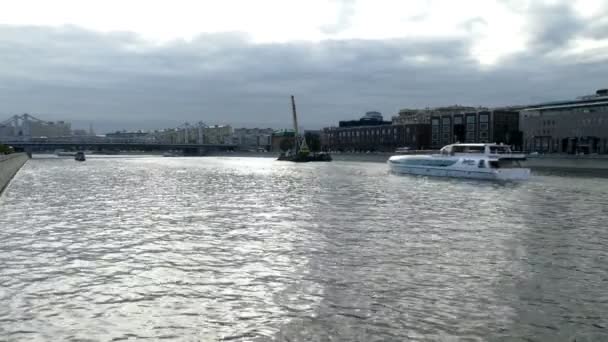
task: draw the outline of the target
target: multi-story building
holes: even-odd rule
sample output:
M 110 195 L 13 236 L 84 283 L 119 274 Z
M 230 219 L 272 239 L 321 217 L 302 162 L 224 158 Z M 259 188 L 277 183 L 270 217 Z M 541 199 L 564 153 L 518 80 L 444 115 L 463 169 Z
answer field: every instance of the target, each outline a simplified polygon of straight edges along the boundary
M 239 149 L 250 150 L 260 150 L 262 149 L 266 151 L 270 150 L 272 144 L 271 139 L 274 130 L 270 128 L 261 129 L 259 128 L 240 128 L 234 129 L 233 138 L 233 144 L 237 145 Z
M 233 128 L 229 125 L 216 125 L 212 126 L 208 126 L 203 129 L 203 137 L 204 143 L 209 144 L 231 144 L 233 139 L 232 137 L 233 133 Z
M 172 144 L 183 143 L 183 137 L 180 141 L 178 135 L 178 129 L 163 129 L 159 130 L 155 130 L 155 131 L 151 133 L 153 140 L 157 143 L 168 144 Z
M 393 151 L 399 147 L 409 147 L 413 149 L 424 149 L 429 147 L 430 126 L 427 124 L 394 125 L 389 125 L 366 126 L 354 127 L 336 127 L 324 128 L 321 133 L 321 144 L 323 150 L 360 151 Z
M 521 129 L 523 133 L 524 146 L 527 150 L 545 153 L 569 153 L 573 154 L 584 153 L 608 153 L 608 89 L 600 89 L 594 95 L 582 96 L 575 100 L 543 103 L 526 107 L 521 112 Z
M 422 123 L 394 124 L 389 121 L 383 121 L 380 113 L 376 112 L 368 112 L 360 120 L 346 121 L 340 121 L 339 127 L 324 128 L 321 132 L 321 149 L 326 150 L 359 151 L 393 151 L 397 148 L 406 146 L 411 148 L 418 149 L 429 148 L 430 125 Z
M 430 124 L 430 118 L 432 111 L 428 109 L 406 109 L 408 108 L 400 110 L 397 116 L 392 116 L 392 123 L 396 125 L 398 124 L 402 125 L 417 124 Z
M 149 136 L 152 141 L 165 144 L 233 144 L 233 130 L 231 126 L 227 125 L 220 125 L 208 126 L 201 122 L 197 124 L 189 124 L 187 123 L 177 128 L 158 130 L 151 132 Z
M 467 107 L 445 107 L 440 111 L 436 111 L 431 116 L 431 143 L 432 147 L 437 148 L 456 142 L 481 143 L 492 142 L 509 144 L 521 148 L 522 143 L 519 128 L 519 111 L 510 108 L 500 109 L 491 109 Z
M 118 131 L 110 133 L 106 133 L 105 135 L 108 140 L 114 142 L 127 142 L 125 143 L 134 142 L 151 142 L 155 141 L 155 137 L 152 133 L 139 130 L 137 131 Z

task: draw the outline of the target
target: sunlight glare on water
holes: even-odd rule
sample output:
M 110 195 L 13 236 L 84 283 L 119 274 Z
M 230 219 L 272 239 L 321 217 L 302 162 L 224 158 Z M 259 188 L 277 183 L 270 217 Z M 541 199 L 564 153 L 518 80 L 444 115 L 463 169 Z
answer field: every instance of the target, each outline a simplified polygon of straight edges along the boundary
M 544 340 L 603 339 L 608 328 L 607 265 L 608 237 L 603 218 L 608 217 L 608 187 L 602 178 L 537 175 L 523 185 L 389 175 L 385 164 L 341 161 L 330 163 L 292 164 L 265 158 L 162 158 L 158 157 L 118 158 L 90 157 L 84 164 L 61 158 L 32 159 L 25 165 L 0 199 L 0 340 L 105 340 L 135 338 L 195 340 L 386 341 L 453 339 L 485 340 L 512 337 Z

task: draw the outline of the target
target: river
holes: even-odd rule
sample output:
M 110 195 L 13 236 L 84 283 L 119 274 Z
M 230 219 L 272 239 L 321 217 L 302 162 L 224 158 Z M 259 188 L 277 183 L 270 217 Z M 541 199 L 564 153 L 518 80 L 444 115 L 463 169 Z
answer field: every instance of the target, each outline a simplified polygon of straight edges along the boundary
M 136 339 L 191 341 L 488 341 L 608 341 L 608 183 L 605 178 L 536 173 L 524 184 L 499 184 L 490 182 L 389 175 L 384 163 L 338 161 L 330 163 L 295 164 L 264 158 L 215 157 L 199 158 L 167 158 L 157 157 L 115 158 L 93 156 L 83 163 L 61 158 L 30 159 L 0 198 L 0 341 L 102 341 Z

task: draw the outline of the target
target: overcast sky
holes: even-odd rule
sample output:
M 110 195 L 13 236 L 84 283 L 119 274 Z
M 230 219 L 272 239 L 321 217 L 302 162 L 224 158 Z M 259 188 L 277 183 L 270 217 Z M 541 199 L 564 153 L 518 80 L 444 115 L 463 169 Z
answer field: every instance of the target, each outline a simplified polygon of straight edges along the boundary
M 378 110 L 388 119 L 403 107 L 428 107 L 452 104 L 498 106 L 574 98 L 608 86 L 608 0 L 533 1 L 519 0 L 413 0 L 226 0 L 218 1 L 184 0 L 161 1 L 145 0 L 63 0 L 43 1 L 21 0 L 2 3 L 0 14 L 0 121 L 24 111 L 46 120 L 66 119 L 86 128 L 90 122 L 99 130 L 173 127 L 185 122 L 227 123 L 237 127 L 288 127 L 290 123 L 289 94 L 295 94 L 301 123 L 307 129 L 336 124 L 338 120 L 360 117 L 365 111 Z

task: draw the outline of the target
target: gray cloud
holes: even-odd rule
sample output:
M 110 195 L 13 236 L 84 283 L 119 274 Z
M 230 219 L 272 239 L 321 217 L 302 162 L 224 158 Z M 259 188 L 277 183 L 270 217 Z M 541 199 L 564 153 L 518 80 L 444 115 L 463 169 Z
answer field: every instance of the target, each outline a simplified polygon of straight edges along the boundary
M 536 3 L 528 9 L 529 22 L 529 27 L 532 38 L 530 47 L 545 52 L 552 51 L 567 45 L 571 40 L 579 35 L 586 27 L 584 19 L 577 16 L 570 4 L 546 4 Z
M 0 26 L 0 120 L 13 114 L 27 112 L 45 119 L 66 119 L 107 129 L 168 127 L 201 120 L 211 123 L 230 123 L 235 125 L 289 127 L 289 94 L 296 94 L 303 125 L 313 127 L 334 124 L 339 120 L 356 117 L 368 110 L 379 110 L 388 117 L 402 107 L 420 107 L 455 104 L 474 105 L 497 105 L 520 104 L 578 96 L 606 86 L 604 75 L 608 74 L 606 59 L 568 61 L 550 59 L 543 50 L 531 49 L 523 54 L 515 55 L 490 68 L 481 66 L 469 54 L 473 41 L 465 39 L 418 40 L 414 39 L 368 40 L 330 40 L 317 43 L 293 42 L 282 44 L 253 44 L 247 36 L 239 33 L 204 34 L 191 41 L 176 41 L 158 46 L 152 45 L 131 33 L 98 33 L 71 26 L 58 28 Z M 545 37 L 545 47 L 557 47 L 563 39 L 540 29 L 538 37 Z

